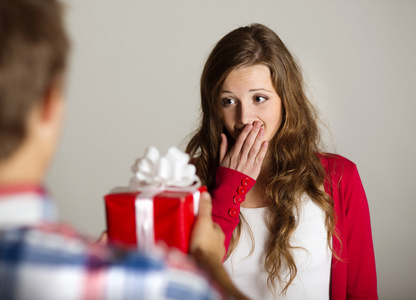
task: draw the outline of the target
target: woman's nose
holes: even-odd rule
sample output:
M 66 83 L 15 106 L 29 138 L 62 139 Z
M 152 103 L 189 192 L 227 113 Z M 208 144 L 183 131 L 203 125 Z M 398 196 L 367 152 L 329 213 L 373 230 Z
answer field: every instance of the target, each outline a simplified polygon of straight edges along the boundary
M 242 104 L 242 102 L 239 106 L 238 113 L 238 121 L 243 124 L 251 124 L 255 121 L 255 117 L 253 112 L 247 104 Z

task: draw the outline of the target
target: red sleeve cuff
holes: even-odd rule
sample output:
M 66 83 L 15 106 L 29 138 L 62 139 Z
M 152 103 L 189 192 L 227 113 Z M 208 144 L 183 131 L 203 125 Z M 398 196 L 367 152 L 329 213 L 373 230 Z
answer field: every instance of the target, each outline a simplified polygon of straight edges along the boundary
M 219 167 L 216 176 L 216 186 L 212 192 L 213 206 L 212 216 L 214 221 L 219 224 L 225 234 L 225 246 L 228 247 L 233 231 L 239 223 L 240 205 L 245 199 L 246 195 L 254 185 L 256 181 L 251 177 L 232 169 L 223 167 Z

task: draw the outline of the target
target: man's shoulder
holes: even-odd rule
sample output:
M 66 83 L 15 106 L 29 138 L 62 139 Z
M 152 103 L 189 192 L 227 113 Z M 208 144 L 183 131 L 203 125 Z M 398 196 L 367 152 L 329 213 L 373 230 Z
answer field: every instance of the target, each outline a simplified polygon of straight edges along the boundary
M 81 262 L 83 254 L 88 253 L 89 244 L 86 238 L 79 234 L 76 230 L 69 226 L 53 223 L 43 223 L 33 226 L 25 226 L 6 228 L 0 229 L 0 248 L 2 249 L 0 259 L 3 260 L 12 260 L 17 263 L 38 264 L 61 264 L 78 263 L 76 260 L 77 257 Z

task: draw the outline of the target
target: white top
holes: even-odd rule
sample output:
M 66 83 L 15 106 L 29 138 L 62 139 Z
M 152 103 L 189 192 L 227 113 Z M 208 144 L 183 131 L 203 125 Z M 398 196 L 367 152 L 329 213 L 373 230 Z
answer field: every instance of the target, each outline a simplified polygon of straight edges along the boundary
M 330 273 L 332 254 L 327 243 L 327 232 L 325 227 L 324 212 L 305 194 L 301 199 L 302 203 L 298 225 L 291 239 L 291 245 L 300 247 L 304 249 L 294 249 L 294 258 L 298 271 L 297 275 L 287 291 L 286 295 L 276 299 L 317 299 L 322 300 L 329 299 Z M 242 222 L 242 233 L 237 246 L 229 258 L 224 263 L 225 268 L 238 288 L 252 299 L 275 299 L 267 284 L 268 273 L 264 269 L 264 247 L 269 234 L 265 220 L 268 207 L 260 208 L 241 208 L 241 212 L 252 230 L 255 245 L 254 252 L 249 256 L 252 244 L 250 235 L 246 223 Z M 288 271 L 282 269 L 280 274 L 287 275 Z M 277 297 L 282 288 L 277 291 Z M 277 281 L 275 286 L 280 287 Z

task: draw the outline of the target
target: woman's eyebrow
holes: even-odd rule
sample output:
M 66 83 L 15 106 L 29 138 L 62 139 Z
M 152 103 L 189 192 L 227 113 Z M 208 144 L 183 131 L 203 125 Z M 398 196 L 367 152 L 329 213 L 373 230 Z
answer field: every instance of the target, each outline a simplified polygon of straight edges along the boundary
M 254 89 L 250 89 L 249 92 L 264 91 L 271 93 L 273 93 L 273 91 L 263 88 L 258 88 Z M 233 94 L 232 92 L 227 90 L 223 90 L 223 91 L 220 92 L 223 93 L 228 93 Z
M 250 89 L 249 92 L 262 91 L 260 90 L 266 91 L 272 93 L 274 93 L 272 91 L 262 88 L 259 88 L 255 89 Z

